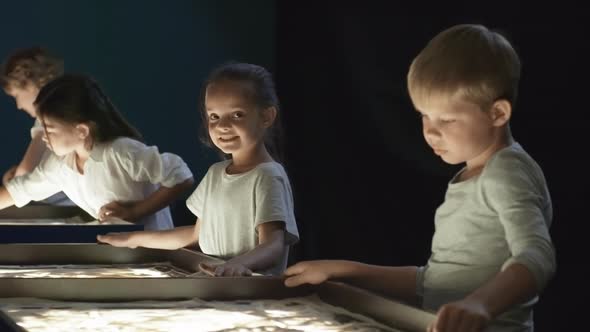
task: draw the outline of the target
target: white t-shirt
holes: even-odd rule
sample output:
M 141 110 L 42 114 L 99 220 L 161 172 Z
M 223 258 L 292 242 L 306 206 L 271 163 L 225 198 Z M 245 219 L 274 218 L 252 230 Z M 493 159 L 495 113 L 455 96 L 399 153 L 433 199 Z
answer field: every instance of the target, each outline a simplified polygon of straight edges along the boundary
M 119 138 L 113 141 L 95 145 L 84 167 L 84 174 L 80 174 L 77 170 L 74 153 L 60 158 L 51 152 L 32 172 L 15 178 L 7 184 L 6 188 L 18 207 L 24 206 L 32 200 L 42 200 L 62 190 L 73 202 L 92 216 L 97 219 L 99 210 L 102 206 L 114 201 L 133 201 L 144 200 L 161 186 L 171 187 L 192 177 L 190 170 L 179 156 L 168 153 L 160 154 L 157 147 L 149 146 L 129 138 Z M 146 229 L 169 229 L 174 227 L 168 207 L 153 214 L 146 216 L 137 222 L 145 225 Z
M 187 201 L 187 206 L 200 220 L 199 246 L 204 253 L 226 259 L 243 254 L 255 248 L 258 242 L 257 226 L 263 223 L 273 221 L 280 221 L 285 223 L 285 237 L 287 246 L 281 263 L 265 271 L 255 271 L 264 274 L 280 275 L 286 267 L 289 246 L 297 242 L 299 237 L 294 214 L 294 208 L 292 192 L 286 172 L 280 164 L 275 162 L 266 162 L 245 173 L 232 175 L 225 173 L 232 160 L 228 160 L 213 164 L 195 191 Z
M 31 135 L 31 139 L 35 138 L 38 134 L 43 134 L 44 130 L 44 128 L 40 120 L 36 118 L 33 126 L 30 131 Z

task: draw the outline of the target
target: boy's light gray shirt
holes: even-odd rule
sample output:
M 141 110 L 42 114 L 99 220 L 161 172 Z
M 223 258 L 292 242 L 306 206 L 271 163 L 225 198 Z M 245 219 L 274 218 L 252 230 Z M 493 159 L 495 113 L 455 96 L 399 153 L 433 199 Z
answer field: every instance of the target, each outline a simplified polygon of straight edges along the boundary
M 418 295 L 422 297 L 424 309 L 436 310 L 443 304 L 462 299 L 508 266 L 515 263 L 523 264 L 534 276 L 540 292 L 556 270 L 555 254 L 549 233 L 552 217 L 552 207 L 549 193 L 542 170 L 517 142 L 492 155 L 479 176 L 457 183 L 461 171 L 450 181 L 443 204 L 437 209 L 435 217 L 435 232 L 432 243 L 432 253 L 426 266 L 419 268 L 417 277 Z M 532 306 L 536 299 L 517 307 L 498 317 L 496 324 L 505 331 L 532 329 Z

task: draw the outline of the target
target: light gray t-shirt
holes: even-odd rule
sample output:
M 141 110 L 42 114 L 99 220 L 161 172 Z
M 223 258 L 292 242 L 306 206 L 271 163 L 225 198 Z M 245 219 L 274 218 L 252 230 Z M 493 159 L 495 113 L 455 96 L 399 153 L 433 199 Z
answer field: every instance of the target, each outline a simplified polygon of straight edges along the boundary
M 179 156 L 169 153 L 159 153 L 157 146 L 147 146 L 143 143 L 123 136 L 110 142 L 95 144 L 84 166 L 84 175 L 77 170 L 74 153 L 61 157 L 51 153 L 30 173 L 15 178 L 8 183 L 6 187 L 17 207 L 21 207 L 33 200 L 38 201 L 62 191 L 77 205 L 96 219 L 101 207 L 114 201 L 131 202 L 145 199 L 162 186 L 172 187 L 192 177 L 189 168 Z M 167 207 L 136 221 L 149 230 L 160 230 L 174 228 L 169 208 Z
M 552 207 L 549 193 L 542 170 L 517 142 L 492 155 L 479 176 L 457 183 L 461 171 L 450 181 L 443 204 L 437 209 L 435 217 L 435 231 L 432 242 L 432 253 L 427 265 L 418 269 L 417 294 L 422 297 L 424 309 L 436 310 L 443 304 L 462 299 L 511 264 L 520 263 L 527 267 L 533 274 L 540 292 L 552 276 L 556 267 L 555 254 L 549 233 L 552 217 Z M 536 298 L 527 303 L 520 305 L 499 316 L 492 326 L 494 331 L 528 331 L 533 329 L 532 308 Z
M 259 242 L 256 227 L 266 222 L 277 221 L 284 222 L 286 245 L 282 261 L 275 266 L 265 271 L 254 271 L 265 274 L 281 275 L 287 264 L 288 247 L 298 241 L 299 236 L 294 214 L 294 208 L 292 192 L 286 172 L 280 164 L 275 162 L 266 162 L 245 173 L 229 175 L 225 169 L 230 165 L 231 159 L 213 164 L 195 191 L 187 200 L 187 206 L 200 220 L 199 247 L 206 254 L 228 259 L 245 253 L 255 248 Z

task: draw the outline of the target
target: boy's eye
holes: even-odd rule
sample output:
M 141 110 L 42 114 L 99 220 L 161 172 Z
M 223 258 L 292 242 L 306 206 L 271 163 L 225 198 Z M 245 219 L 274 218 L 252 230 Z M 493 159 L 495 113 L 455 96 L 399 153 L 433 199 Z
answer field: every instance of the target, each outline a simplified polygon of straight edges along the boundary
M 441 122 L 446 124 L 449 123 L 455 122 L 455 120 L 453 119 L 441 119 Z

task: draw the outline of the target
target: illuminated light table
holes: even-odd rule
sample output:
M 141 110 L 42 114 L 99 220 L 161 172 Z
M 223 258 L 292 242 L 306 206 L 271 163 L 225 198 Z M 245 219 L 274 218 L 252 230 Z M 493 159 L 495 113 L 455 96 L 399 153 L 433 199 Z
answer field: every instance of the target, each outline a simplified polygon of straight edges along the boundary
M 196 251 L 185 249 L 168 251 L 142 248 L 133 249 L 84 244 L 0 245 L 0 266 L 5 268 L 4 276 L 0 275 L 0 331 L 14 331 L 135 331 L 309 331 L 423 331 L 434 318 L 433 314 L 343 283 L 327 282 L 317 286 L 306 285 L 294 288 L 285 288 L 281 278 L 264 276 L 254 277 L 206 277 L 197 273 L 199 263 L 220 261 Z M 54 275 L 37 278 L 32 274 L 27 277 L 13 275 L 18 268 L 29 269 L 35 266 L 41 270 L 46 266 L 75 267 L 79 265 L 95 268 L 105 267 L 110 272 L 122 267 L 154 268 L 166 274 L 174 268 L 176 275 L 151 276 L 141 275 L 121 275 L 75 276 Z
M 28 205 L 21 208 L 12 207 L 0 211 L 0 243 L 96 243 L 96 235 L 112 232 L 122 232 L 143 230 L 144 226 L 120 220 L 113 220 L 107 223 L 100 223 L 76 206 L 54 206 L 37 204 L 39 205 Z

